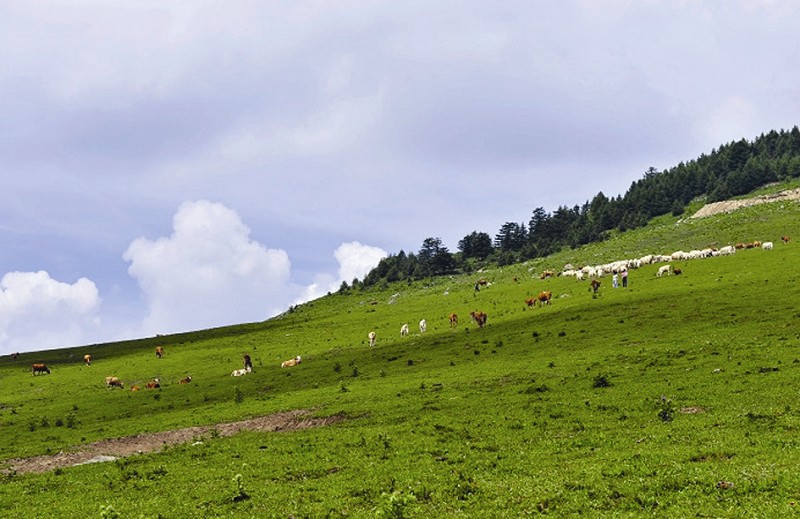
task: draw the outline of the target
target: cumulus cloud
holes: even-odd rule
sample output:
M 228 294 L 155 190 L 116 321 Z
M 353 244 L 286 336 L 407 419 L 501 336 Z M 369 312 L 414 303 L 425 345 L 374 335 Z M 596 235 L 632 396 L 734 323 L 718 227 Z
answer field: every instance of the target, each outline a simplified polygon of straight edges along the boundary
M 88 332 L 96 328 L 99 323 L 97 313 L 101 302 L 97 288 L 91 280 L 83 277 L 71 284 L 52 279 L 47 271 L 36 272 L 10 272 L 4 275 L 0 283 L 0 350 L 4 353 L 48 349 L 82 344 Z
M 142 237 L 133 241 L 122 257 L 130 263 L 129 274 L 136 279 L 148 304 L 148 313 L 143 324 L 143 334 L 176 332 L 244 322 L 263 320 L 283 310 L 284 300 L 293 289 L 289 282 L 290 262 L 286 251 L 270 249 L 250 239 L 250 230 L 241 220 L 237 213 L 221 204 L 203 200 L 182 203 L 173 219 L 172 235 L 152 240 Z
M 350 282 L 356 279 L 362 279 L 384 258 L 388 256 L 387 252 L 380 248 L 362 244 L 357 241 L 342 243 L 334 252 L 334 256 L 339 264 L 337 277 L 327 274 L 319 274 L 314 282 L 307 287 L 302 297 L 298 299 L 297 303 L 314 299 L 322 296 L 329 292 L 334 292 L 340 288 L 342 281 Z

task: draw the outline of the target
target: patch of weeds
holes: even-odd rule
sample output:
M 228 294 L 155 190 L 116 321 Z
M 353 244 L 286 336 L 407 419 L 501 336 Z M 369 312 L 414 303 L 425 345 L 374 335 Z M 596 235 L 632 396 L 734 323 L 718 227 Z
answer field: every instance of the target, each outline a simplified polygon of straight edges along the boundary
M 601 374 L 594 377 L 592 387 L 595 388 L 604 388 L 609 387 L 612 385 L 607 375 Z
M 666 423 L 673 421 L 675 409 L 672 405 L 671 400 L 662 395 L 658 402 L 658 415 L 661 420 Z
M 250 499 L 250 495 L 249 495 L 244 487 L 242 473 L 237 473 L 232 480 L 234 485 L 234 494 L 232 498 L 232 502 L 238 502 Z
M 333 368 L 334 372 L 338 373 L 341 372 L 342 366 L 340 362 L 336 362 Z
M 458 481 L 453 489 L 455 497 L 459 500 L 466 500 L 478 492 L 478 485 L 472 477 L 465 476 L 459 472 L 458 475 Z
M 353 366 L 351 376 L 354 378 L 358 377 L 360 373 L 359 370 L 358 366 L 354 365 Z
M 236 386 L 235 389 L 234 401 L 237 403 L 242 403 L 244 399 L 244 393 L 239 386 Z
M 100 514 L 101 519 L 117 519 L 121 517 L 120 513 L 116 511 L 113 506 L 113 505 L 109 504 L 101 507 Z
M 405 493 L 395 491 L 390 493 L 382 493 L 380 503 L 374 511 L 376 517 L 395 519 L 402 519 L 415 516 L 410 510 L 417 501 L 415 494 L 411 492 Z

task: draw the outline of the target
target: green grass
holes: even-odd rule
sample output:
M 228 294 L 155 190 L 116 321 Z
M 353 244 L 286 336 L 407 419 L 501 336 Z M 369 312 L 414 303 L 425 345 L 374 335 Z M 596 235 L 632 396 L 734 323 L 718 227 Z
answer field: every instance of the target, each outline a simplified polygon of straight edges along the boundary
M 797 302 L 800 298 L 800 263 L 795 243 L 780 244 L 780 235 L 797 235 L 798 204 L 767 204 L 701 220 L 661 217 L 643 229 L 614 236 L 608 241 L 523 264 L 481 272 L 492 284 L 476 294 L 473 276 L 458 276 L 322 298 L 268 322 L 145 340 L 26 354 L 0 365 L 0 459 L 54 453 L 105 438 L 236 420 L 292 409 L 309 409 L 319 416 L 342 414 L 346 420 L 327 427 L 284 433 L 245 432 L 231 437 L 214 437 L 108 463 L 67 468 L 40 474 L 6 474 L 0 487 L 0 517 L 282 517 L 519 517 L 529 515 L 642 517 L 775 517 L 793 514 L 800 498 L 800 436 L 800 359 Z M 537 279 L 540 270 L 615 260 L 752 240 L 775 241 L 774 251 L 744 250 L 733 256 L 680 262 L 684 275 L 656 279 L 657 264 L 630 271 L 630 288 L 613 290 L 607 277 L 597 297 L 573 278 Z M 159 391 L 109 390 L 102 385 L 105 375 L 117 375 L 128 385 L 160 376 L 163 386 Z M 554 293 L 552 306 L 527 309 L 524 299 L 546 289 Z M 253 357 L 255 372 L 242 378 L 229 377 L 247 351 Z M 472 309 L 489 313 L 488 327 L 480 331 L 468 321 Z M 27 369 L 34 361 L 47 361 L 53 374 L 33 377 Z M 302 365 L 281 370 L 280 361 L 302 354 Z M 446 320 L 449 312 L 458 312 L 462 323 L 453 331 Z M 419 319 L 428 319 L 428 333 L 415 333 Z M 378 344 L 370 350 L 366 335 L 377 330 Z M 91 368 L 81 364 L 85 351 L 95 356 Z M 165 359 L 155 359 L 155 345 L 165 345 Z M 411 325 L 411 336 L 400 339 L 401 324 Z M 194 377 L 190 385 L 176 384 L 187 373 Z M 717 488 L 719 482 L 733 482 L 733 488 Z

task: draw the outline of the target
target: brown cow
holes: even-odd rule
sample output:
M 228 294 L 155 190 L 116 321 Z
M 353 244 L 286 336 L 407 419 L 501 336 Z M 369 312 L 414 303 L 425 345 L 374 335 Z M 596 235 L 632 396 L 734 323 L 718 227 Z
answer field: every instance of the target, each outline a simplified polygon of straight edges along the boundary
M 555 274 L 553 271 L 545 270 L 540 275 L 540 279 L 546 279 L 555 276 Z
M 536 299 L 531 297 L 531 298 L 526 299 L 525 302 L 526 303 L 528 307 L 535 306 L 536 300 Z
M 592 290 L 595 295 L 598 291 L 601 284 L 600 280 L 594 279 L 590 284 L 590 290 Z
M 542 293 L 541 291 L 537 297 L 537 299 L 542 307 L 544 304 L 550 305 L 551 298 L 552 296 L 552 292 L 550 291 L 543 291 Z
M 456 313 L 452 313 L 448 316 L 451 329 L 457 326 L 458 324 L 458 316 Z
M 179 381 L 179 384 L 187 384 L 191 382 L 192 381 L 192 377 L 191 376 L 187 376 Z
M 482 312 L 472 311 L 474 312 L 470 312 L 470 316 L 471 316 L 473 321 L 477 324 L 479 328 L 483 328 L 487 321 L 487 317 L 488 317 L 486 313 Z
M 50 374 L 51 372 L 49 368 L 46 364 L 42 363 L 36 363 L 32 365 L 32 374 L 35 375 L 39 374 L 44 373 Z
M 301 363 L 301 358 L 300 356 L 296 356 L 295 358 L 287 360 L 282 362 L 281 365 L 282 368 L 295 366 Z
M 146 384 L 146 388 L 149 389 L 153 389 L 160 388 L 160 379 L 156 378 Z
M 157 346 L 155 350 L 156 357 L 159 359 L 160 359 L 163 357 L 164 351 L 162 346 Z
M 784 243 L 784 244 L 788 244 L 789 240 L 790 242 L 790 237 L 788 236 L 782 236 L 781 239 Z
M 676 275 L 681 275 L 682 273 L 682 269 L 677 267 L 673 269 L 673 274 Z
M 87 366 L 90 366 L 92 358 L 90 354 L 86 354 L 85 356 L 84 354 L 84 361 Z
M 131 391 L 134 392 L 140 391 L 141 388 L 137 385 L 133 385 L 131 388 Z

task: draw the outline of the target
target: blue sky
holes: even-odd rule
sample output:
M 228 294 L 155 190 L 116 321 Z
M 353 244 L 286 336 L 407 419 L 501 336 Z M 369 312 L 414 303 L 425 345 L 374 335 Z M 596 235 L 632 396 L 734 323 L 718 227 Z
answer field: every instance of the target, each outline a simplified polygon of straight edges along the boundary
M 442 2 L 100 1 L 4 1 L 0 16 L 0 354 L 79 345 L 262 320 L 365 274 L 384 254 L 418 250 L 426 237 L 439 237 L 454 252 L 459 239 L 475 230 L 493 235 L 505 221 L 526 222 L 534 208 L 579 205 L 601 191 L 610 196 L 621 194 L 650 167 L 666 169 L 731 141 L 797 125 L 800 112 L 800 4 L 793 1 L 596 1 Z

